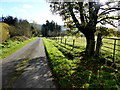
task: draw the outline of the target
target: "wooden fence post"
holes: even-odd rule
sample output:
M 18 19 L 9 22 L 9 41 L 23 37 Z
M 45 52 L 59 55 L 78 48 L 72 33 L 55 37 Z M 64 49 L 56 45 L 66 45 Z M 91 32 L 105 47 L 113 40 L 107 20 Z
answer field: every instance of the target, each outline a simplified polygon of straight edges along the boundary
M 74 49 L 75 39 L 73 39 L 73 45 L 72 45 Z
M 61 38 L 61 44 L 62 42 L 62 36 Z
M 115 55 L 116 45 L 116 39 L 114 40 L 114 44 L 113 55 L 113 64 L 115 59 Z
M 65 39 L 65 46 L 66 44 L 66 37 Z
M 102 35 L 101 33 L 98 33 L 97 41 L 96 46 L 95 56 L 98 56 L 99 55 L 102 44 L 102 37 L 101 39 Z

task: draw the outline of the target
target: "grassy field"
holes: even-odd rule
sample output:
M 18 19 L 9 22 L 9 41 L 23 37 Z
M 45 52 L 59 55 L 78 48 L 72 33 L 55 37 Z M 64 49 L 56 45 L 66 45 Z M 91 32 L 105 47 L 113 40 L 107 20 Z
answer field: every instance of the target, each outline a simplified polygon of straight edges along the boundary
M 113 57 L 114 50 L 114 46 L 115 40 L 113 39 L 103 39 L 103 44 L 101 50 L 102 53 L 104 53 L 109 57 Z M 120 40 L 116 40 L 115 51 L 115 59 L 116 61 L 120 60 L 120 44 Z M 118 49 L 119 51 L 117 51 Z
M 56 79 L 58 83 L 61 88 L 120 88 L 120 73 L 115 73 L 115 70 L 108 66 L 104 66 L 106 65 L 100 62 L 101 60 L 96 58 L 96 59 L 94 58 L 90 60 L 89 64 L 86 64 L 86 61 L 82 59 L 81 52 L 85 49 L 83 48 L 74 48 L 71 45 L 67 44 L 61 43 L 55 40 L 49 39 L 44 38 L 43 40 L 44 42 L 48 57 L 48 58 L 50 61 L 53 72 L 55 75 Z M 68 43 L 73 39 L 69 38 L 69 42 Z M 77 44 L 76 45 L 77 47 Z
M 7 40 L 7 41 L 0 44 L 0 57 L 3 58 L 4 58 L 9 55 L 16 51 L 22 47 L 36 39 L 38 38 L 36 37 L 23 41 L 17 41 Z
M 102 39 L 103 43 L 102 42 L 101 53 L 102 55 L 103 53 L 104 57 L 108 57 L 109 60 L 112 60 L 113 56 L 114 48 L 114 39 Z M 77 37 L 79 38 L 69 36 L 67 37 L 62 38 L 62 43 L 64 43 L 65 45 L 65 38 L 66 40 L 66 44 L 71 46 L 73 46 L 73 40 L 75 40 L 74 47 L 77 48 L 85 49 L 86 43 L 86 39 L 83 37 Z M 115 59 L 116 61 L 120 60 L 120 51 L 116 51 L 119 50 L 120 50 L 120 40 L 116 40 L 116 45 L 117 43 L 115 53 Z M 59 42 L 61 42 L 61 38 L 59 38 Z M 96 37 L 95 40 L 97 39 Z M 116 38 L 115 36 L 114 38 Z

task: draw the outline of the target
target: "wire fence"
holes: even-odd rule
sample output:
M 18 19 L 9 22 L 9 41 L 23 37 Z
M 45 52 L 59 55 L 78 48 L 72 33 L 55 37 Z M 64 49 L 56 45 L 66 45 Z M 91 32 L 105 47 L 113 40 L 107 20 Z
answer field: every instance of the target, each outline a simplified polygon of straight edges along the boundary
M 115 62 L 120 62 L 120 39 L 110 38 L 102 38 L 102 45 L 100 51 L 101 54 L 106 58 L 114 63 Z M 72 39 L 60 37 L 51 37 L 49 38 L 55 40 L 59 43 L 62 43 L 66 45 L 68 45 L 72 47 L 72 49 L 77 48 L 83 48 L 81 49 L 85 48 L 86 43 L 85 40 L 85 38 L 83 38 L 79 40 L 79 41 L 75 39 L 71 38 Z M 83 39 L 84 39 L 84 41 L 82 40 Z
M 120 39 L 112 38 L 103 38 L 102 41 L 101 53 L 108 59 L 113 61 L 111 62 L 115 62 L 120 61 Z

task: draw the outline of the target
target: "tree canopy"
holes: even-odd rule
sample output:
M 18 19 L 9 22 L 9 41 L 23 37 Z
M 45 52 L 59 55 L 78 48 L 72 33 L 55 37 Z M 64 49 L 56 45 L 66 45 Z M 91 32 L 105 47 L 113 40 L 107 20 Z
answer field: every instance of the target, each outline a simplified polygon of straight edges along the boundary
M 54 36 L 59 36 L 61 31 L 61 26 L 56 23 L 53 21 L 49 22 L 47 19 L 46 24 L 43 24 L 42 27 L 41 31 L 43 36 L 49 37 Z
M 59 14 L 61 17 L 62 15 L 63 20 L 65 21 L 65 25 L 69 28 L 71 29 L 69 30 L 74 30 L 74 28 L 78 28 L 76 29 L 81 32 L 85 35 L 87 43 L 86 48 L 86 53 L 84 53 L 88 56 L 92 56 L 94 55 L 95 43 L 95 37 L 94 35 L 96 31 L 96 27 L 98 23 L 105 24 L 107 23 L 114 26 L 114 27 L 118 27 L 117 26 L 114 22 L 113 20 L 118 20 L 120 19 L 120 15 L 119 17 L 118 14 L 117 14 L 120 9 L 117 0 L 116 2 L 114 1 L 112 2 L 100 3 L 100 0 L 97 0 L 97 2 L 95 2 L 92 0 L 87 0 L 89 1 L 83 0 L 83 2 L 78 2 L 77 0 L 74 2 L 51 2 L 50 7 L 51 7 L 51 11 L 54 13 Z
M 6 23 L 12 27 L 9 29 L 10 35 L 10 37 L 19 36 L 24 36 L 29 37 L 36 36 L 40 33 L 40 29 L 36 23 L 35 22 L 31 23 L 30 23 L 26 20 L 16 18 L 18 17 L 9 16 L 5 16 L 7 17 L 2 17 L 1 23 L 2 22 Z
M 10 25 L 14 25 L 19 22 L 18 21 L 18 20 L 15 16 L 15 18 L 11 16 L 6 16 L 8 17 L 2 17 L 2 20 L 1 21 Z
M 0 29 L 0 42 L 4 41 L 8 39 L 9 39 L 10 35 L 9 32 L 9 28 L 10 30 L 11 26 L 5 23 L 0 23 L 1 26 L 2 24 L 2 29 Z M 1 27 L 0 26 L 0 28 L 1 28 Z

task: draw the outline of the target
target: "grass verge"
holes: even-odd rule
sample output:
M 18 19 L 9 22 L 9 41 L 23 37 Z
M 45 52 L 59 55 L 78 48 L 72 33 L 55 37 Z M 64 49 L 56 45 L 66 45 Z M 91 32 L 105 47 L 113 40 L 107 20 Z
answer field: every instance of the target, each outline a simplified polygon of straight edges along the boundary
M 61 53 L 65 51 L 68 52 L 65 50 L 61 50 L 60 52 L 58 48 L 62 46 L 55 47 L 55 42 L 51 42 L 53 41 L 48 39 L 43 38 L 44 42 L 48 56 L 49 61 L 50 60 L 52 68 L 53 68 L 53 72 L 55 73 L 58 83 L 59 84 L 61 88 L 101 88 L 105 89 L 106 88 L 110 88 L 119 89 L 120 83 L 120 73 L 118 69 L 115 69 L 111 67 L 107 66 L 101 62 L 102 58 L 94 58 L 94 57 L 89 59 L 88 61 L 84 60 L 84 58 L 80 57 L 76 59 L 75 57 L 73 60 L 68 60 L 68 59 L 65 54 Z
M 16 51 L 29 43 L 38 38 L 36 37 L 29 39 L 22 42 L 18 41 L 12 42 L 14 41 L 8 40 L 6 44 L 7 45 L 0 44 L 1 48 L 0 46 L 0 53 L 1 51 L 0 56 L 2 58 L 4 58 Z
M 43 40 L 45 45 L 49 60 L 50 60 L 53 71 L 53 72 L 55 75 L 57 79 L 59 86 L 63 88 L 72 88 L 72 86 L 69 80 L 69 79 L 71 75 L 74 71 L 74 68 L 76 68 L 76 65 L 74 63 L 79 61 L 68 60 L 62 53 L 63 52 L 61 52 L 51 43 L 44 38 Z

